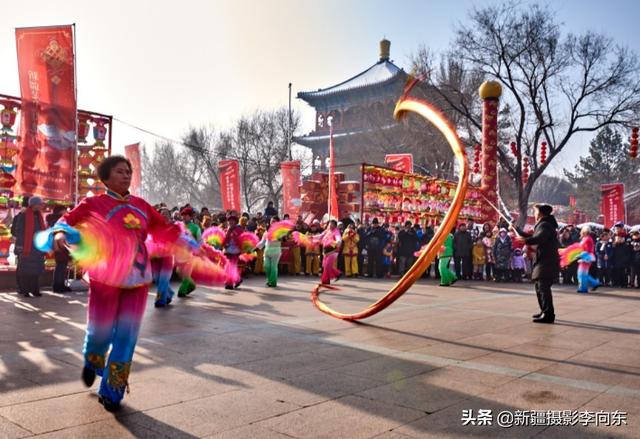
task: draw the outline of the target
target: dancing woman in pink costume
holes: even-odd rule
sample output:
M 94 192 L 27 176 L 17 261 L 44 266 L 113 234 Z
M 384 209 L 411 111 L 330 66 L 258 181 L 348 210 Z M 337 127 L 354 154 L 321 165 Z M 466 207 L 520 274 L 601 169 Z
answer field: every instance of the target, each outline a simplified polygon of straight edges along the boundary
M 145 242 L 148 233 L 164 236 L 176 241 L 180 232 L 177 226 L 168 224 L 165 218 L 141 198 L 128 194 L 132 171 L 131 163 L 123 156 L 112 156 L 105 159 L 98 168 L 98 176 L 108 189 L 106 194 L 84 199 L 79 205 L 59 220 L 72 227 L 92 215 L 98 215 L 118 232 L 114 239 L 129 237 L 137 240 L 137 250 L 134 261 L 129 269 L 127 278 L 114 284 L 106 284 L 90 275 L 90 284 L 88 308 L 88 321 L 83 351 L 85 362 L 82 374 L 83 381 L 89 388 L 93 383 L 97 374 L 102 377 L 99 391 L 100 401 L 108 411 L 114 411 L 118 409 L 128 387 L 128 377 L 152 278 L 152 272 Z M 67 246 L 66 233 L 56 232 L 53 248 L 60 249 Z M 109 264 L 114 266 L 123 262 L 110 259 Z

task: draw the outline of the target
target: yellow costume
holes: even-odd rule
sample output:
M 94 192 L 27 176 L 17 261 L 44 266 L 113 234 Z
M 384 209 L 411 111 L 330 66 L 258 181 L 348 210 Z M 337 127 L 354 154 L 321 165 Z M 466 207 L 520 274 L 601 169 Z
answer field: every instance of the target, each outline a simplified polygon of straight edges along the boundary
M 354 230 L 347 229 L 343 235 L 343 245 L 342 252 L 344 257 L 345 271 L 347 277 L 357 276 L 359 272 L 358 261 L 358 243 L 360 239 L 358 233 Z
M 314 241 L 312 245 L 306 248 L 306 271 L 305 269 L 306 274 L 311 274 L 316 276 L 319 274 L 320 260 L 320 247 L 321 243 Z M 312 237 L 316 234 L 308 231 L 307 236 Z

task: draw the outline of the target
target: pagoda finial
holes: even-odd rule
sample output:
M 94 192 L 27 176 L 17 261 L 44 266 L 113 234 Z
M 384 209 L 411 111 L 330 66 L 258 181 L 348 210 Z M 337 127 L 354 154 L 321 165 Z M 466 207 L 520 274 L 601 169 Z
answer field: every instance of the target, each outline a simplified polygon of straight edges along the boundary
M 380 49 L 380 61 L 388 61 L 390 57 L 390 41 L 385 38 L 384 38 L 380 41 L 379 45 Z

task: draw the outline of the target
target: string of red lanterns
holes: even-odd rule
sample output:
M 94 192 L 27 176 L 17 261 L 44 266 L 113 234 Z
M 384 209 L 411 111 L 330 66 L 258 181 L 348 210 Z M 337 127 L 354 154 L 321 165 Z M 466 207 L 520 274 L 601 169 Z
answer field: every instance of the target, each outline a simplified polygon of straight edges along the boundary
M 637 127 L 632 127 L 632 130 L 630 142 L 630 148 L 629 153 L 630 157 L 635 159 L 637 157 L 638 149 L 638 142 L 639 128 Z
M 547 144 L 546 142 L 542 142 L 541 145 L 540 161 L 541 165 L 544 165 L 547 159 Z
M 473 172 L 474 174 L 478 174 L 480 173 L 480 169 L 481 149 L 481 145 L 477 143 L 474 147 L 474 161 Z

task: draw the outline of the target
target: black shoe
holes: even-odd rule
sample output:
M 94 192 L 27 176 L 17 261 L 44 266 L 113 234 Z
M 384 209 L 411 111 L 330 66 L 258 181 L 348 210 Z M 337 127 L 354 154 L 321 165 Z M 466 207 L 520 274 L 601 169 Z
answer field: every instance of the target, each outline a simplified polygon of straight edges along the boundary
M 30 296 L 29 292 L 23 291 L 18 291 L 18 294 L 21 296 L 26 297 L 30 297 Z
M 225 289 L 229 290 L 233 290 L 234 289 L 233 285 L 225 285 Z
M 41 291 L 35 291 L 31 293 L 33 294 L 33 295 L 37 297 L 39 297 L 43 295 L 39 292 Z
M 534 323 L 542 323 L 553 324 L 555 320 L 555 316 L 553 315 L 546 315 L 543 313 L 540 317 L 532 319 Z
M 542 315 L 542 313 L 538 313 L 531 316 L 533 317 L 531 318 L 535 319 L 540 318 Z
M 91 387 L 93 384 L 95 380 L 96 376 L 96 374 L 94 370 L 85 366 L 82 371 L 82 380 L 86 387 Z
M 119 402 L 116 403 L 111 401 L 107 398 L 103 396 L 99 396 L 99 403 L 101 403 L 107 411 L 114 413 L 120 410 L 121 406 Z

